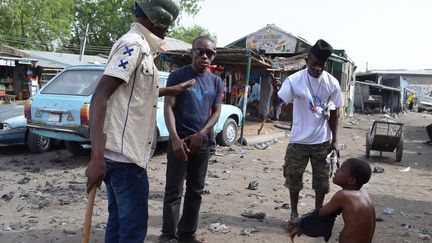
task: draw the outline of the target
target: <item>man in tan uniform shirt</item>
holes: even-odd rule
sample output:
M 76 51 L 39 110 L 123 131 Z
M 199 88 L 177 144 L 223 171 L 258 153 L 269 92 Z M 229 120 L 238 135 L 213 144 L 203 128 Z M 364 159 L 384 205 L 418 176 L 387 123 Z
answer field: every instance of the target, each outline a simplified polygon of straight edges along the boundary
M 155 54 L 165 49 L 163 40 L 169 26 L 173 24 L 179 13 L 180 7 L 178 0 L 141 0 L 136 2 L 135 10 L 136 20 L 131 26 L 129 32 L 124 35 L 113 45 L 104 74 L 92 98 L 90 110 L 90 118 L 92 153 L 91 160 L 86 171 L 88 193 L 95 186 L 100 186 L 103 179 L 107 187 L 109 216 L 105 236 L 105 242 L 144 242 L 147 231 L 148 209 L 148 193 L 149 187 L 146 167 L 150 154 L 156 124 L 155 120 L 158 96 L 169 95 L 175 95 L 182 92 L 192 85 L 194 81 L 189 81 L 167 89 L 159 88 L 158 72 L 152 60 Z M 107 135 L 106 145 L 103 149 L 103 133 Z

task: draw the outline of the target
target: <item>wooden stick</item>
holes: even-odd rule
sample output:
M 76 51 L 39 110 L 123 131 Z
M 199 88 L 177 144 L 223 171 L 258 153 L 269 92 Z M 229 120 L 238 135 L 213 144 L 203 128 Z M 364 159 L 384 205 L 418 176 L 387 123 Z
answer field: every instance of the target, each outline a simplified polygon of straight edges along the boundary
M 90 192 L 88 196 L 87 208 L 86 209 L 84 226 L 83 228 L 82 243 L 87 243 L 89 242 L 91 226 L 93 209 L 95 197 L 97 189 L 97 186 L 94 186 Z
M 263 128 L 264 124 L 268 118 L 271 114 L 273 110 L 273 106 L 271 106 L 269 111 L 265 117 L 264 117 L 259 129 L 258 130 L 258 136 Z
M 83 225 L 82 243 L 89 243 L 90 234 L 92 218 L 93 209 L 95 197 L 97 189 L 97 185 L 95 185 L 91 190 L 89 193 L 88 198 L 87 206 L 85 216 L 84 227 Z M 104 150 L 106 142 L 106 134 L 103 134 L 102 143 L 103 146 L 100 147 L 101 150 Z

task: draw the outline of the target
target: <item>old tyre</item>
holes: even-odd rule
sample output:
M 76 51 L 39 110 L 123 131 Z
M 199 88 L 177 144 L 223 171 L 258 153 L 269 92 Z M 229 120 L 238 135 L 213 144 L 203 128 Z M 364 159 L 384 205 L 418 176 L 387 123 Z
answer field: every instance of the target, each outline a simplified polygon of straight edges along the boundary
M 366 136 L 366 158 L 370 158 L 371 141 L 371 140 L 369 131 L 368 133 L 367 131 Z
M 229 118 L 225 121 L 223 128 L 223 130 L 217 135 L 216 140 L 217 138 L 217 143 L 222 146 L 230 146 L 235 143 L 238 131 L 238 127 L 236 122 L 234 119 L 230 118 Z
M 92 150 L 83 148 L 79 142 L 71 141 L 65 141 L 65 146 L 67 150 L 71 153 L 76 156 L 81 156 L 90 155 L 91 151 Z
M 27 137 L 27 139 L 26 144 L 31 153 L 41 153 L 46 152 L 50 150 L 52 144 L 52 140 L 50 138 L 38 135 L 30 131 L 29 130 Z
M 402 160 L 403 150 L 403 141 L 401 137 L 401 141 L 400 139 L 397 149 L 396 147 L 396 161 L 399 162 Z

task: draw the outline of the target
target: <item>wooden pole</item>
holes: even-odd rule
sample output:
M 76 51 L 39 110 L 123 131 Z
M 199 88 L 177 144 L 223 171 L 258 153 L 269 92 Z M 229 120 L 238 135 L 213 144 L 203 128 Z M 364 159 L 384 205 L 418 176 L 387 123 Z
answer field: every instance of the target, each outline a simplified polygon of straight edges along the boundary
M 87 208 L 86 209 L 84 226 L 83 228 L 82 243 L 87 243 L 89 242 L 91 226 L 93 209 L 95 197 L 97 189 L 96 185 L 95 187 L 93 187 L 88 196 Z
M 89 243 L 90 234 L 92 218 L 93 209 L 95 197 L 97 189 L 97 185 L 95 185 L 91 190 L 89 193 L 88 198 L 87 206 L 85 216 L 84 227 L 83 225 L 82 243 Z M 104 150 L 106 142 L 106 134 L 103 134 L 102 143 L 103 146 L 100 147 L 101 150 Z

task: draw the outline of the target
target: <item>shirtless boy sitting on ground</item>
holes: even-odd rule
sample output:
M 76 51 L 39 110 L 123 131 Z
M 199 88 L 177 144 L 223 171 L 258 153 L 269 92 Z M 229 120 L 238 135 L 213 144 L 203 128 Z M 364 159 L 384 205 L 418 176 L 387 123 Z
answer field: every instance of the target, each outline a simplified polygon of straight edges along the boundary
M 350 158 L 343 163 L 340 169 L 337 170 L 333 178 L 333 182 L 343 188 L 335 194 L 328 203 L 319 209 L 319 218 L 332 217 L 341 210 L 344 221 L 344 227 L 339 236 L 339 242 L 344 243 L 363 243 L 372 242 L 375 229 L 375 208 L 367 192 L 360 189 L 364 184 L 368 182 L 371 176 L 371 167 L 365 162 L 354 158 Z M 308 235 L 309 226 L 300 224 L 306 219 L 303 217 L 290 225 L 291 231 L 291 238 L 302 233 Z

